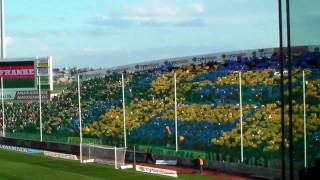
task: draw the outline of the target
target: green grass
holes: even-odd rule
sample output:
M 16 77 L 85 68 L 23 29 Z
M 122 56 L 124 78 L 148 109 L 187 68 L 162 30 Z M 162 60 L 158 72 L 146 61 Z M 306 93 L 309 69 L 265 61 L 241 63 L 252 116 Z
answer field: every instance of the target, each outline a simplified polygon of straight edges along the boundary
M 169 177 L 159 176 L 140 173 L 130 170 L 122 171 L 124 170 L 116 170 L 111 167 L 97 164 L 81 164 L 77 161 L 66 160 L 49 158 L 41 155 L 27 154 L 2 150 L 0 150 L 0 179 L 31 179 L 35 180 L 39 179 L 57 180 L 57 178 L 65 180 L 69 180 L 74 179 L 78 180 L 99 179 L 122 180 L 120 179 L 131 180 L 149 179 L 156 180 L 177 179 Z M 213 179 L 215 178 L 202 176 L 191 174 L 179 174 L 179 179 L 198 180 L 206 180 Z

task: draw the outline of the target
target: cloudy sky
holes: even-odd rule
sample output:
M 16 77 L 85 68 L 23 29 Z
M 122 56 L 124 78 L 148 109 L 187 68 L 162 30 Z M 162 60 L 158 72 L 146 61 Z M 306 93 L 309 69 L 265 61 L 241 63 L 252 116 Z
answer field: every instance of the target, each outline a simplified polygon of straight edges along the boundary
M 90 67 L 108 67 L 163 58 L 245 49 L 269 47 L 277 47 L 277 7 L 276 0 L 151 0 L 6 0 L 6 23 L 7 57 L 53 56 L 55 67 L 73 66 Z

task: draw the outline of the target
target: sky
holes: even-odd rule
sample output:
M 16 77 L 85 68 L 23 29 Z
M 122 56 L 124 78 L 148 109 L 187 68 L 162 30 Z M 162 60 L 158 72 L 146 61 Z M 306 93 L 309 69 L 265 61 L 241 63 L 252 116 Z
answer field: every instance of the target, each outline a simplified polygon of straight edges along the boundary
M 226 51 L 262 48 L 276 47 L 278 43 L 277 0 L 271 0 L 147 0 L 5 0 L 7 58 L 21 57 L 52 56 L 54 67 L 87 67 L 104 68 L 166 58 L 212 53 Z

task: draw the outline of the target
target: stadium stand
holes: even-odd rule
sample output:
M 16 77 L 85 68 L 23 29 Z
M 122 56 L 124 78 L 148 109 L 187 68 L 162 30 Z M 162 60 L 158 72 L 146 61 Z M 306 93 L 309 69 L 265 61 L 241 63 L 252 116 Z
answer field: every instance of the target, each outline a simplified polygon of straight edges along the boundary
M 254 53 L 250 56 L 239 56 L 228 59 L 224 54 L 221 62 L 214 61 L 186 64 L 180 67 L 169 65 L 163 65 L 152 70 L 125 73 L 125 88 L 127 131 L 129 145 L 140 145 L 159 146 L 167 148 L 173 148 L 175 131 L 174 124 L 174 90 L 173 73 L 176 72 L 177 82 L 178 114 L 178 134 L 180 147 L 187 150 L 219 152 L 219 159 L 229 159 L 228 156 L 232 156 L 234 162 L 239 161 L 240 132 L 239 107 L 239 71 L 241 71 L 244 127 L 244 143 L 245 153 L 255 157 L 262 157 L 263 160 L 255 161 L 255 165 L 270 166 L 279 162 L 280 156 L 281 131 L 280 112 L 280 94 L 279 57 L 275 51 L 270 57 L 260 54 Z M 114 72 L 109 72 L 103 77 L 93 78 L 81 82 L 81 93 L 83 113 L 83 130 L 85 138 L 97 139 L 100 144 L 113 145 L 123 144 L 122 92 L 121 87 L 121 74 Z M 310 161 L 318 155 L 320 139 L 320 124 L 318 120 L 320 116 L 320 56 L 319 47 L 313 50 L 295 54 L 293 63 L 296 68 L 293 79 L 294 105 L 294 140 L 296 144 L 303 144 L 302 70 L 305 71 L 307 83 L 306 97 L 308 122 L 307 126 L 308 145 Z M 43 102 L 43 110 L 44 132 L 50 136 L 76 137 L 79 132 L 79 124 L 77 110 L 77 89 L 74 83 L 50 101 Z M 16 136 L 20 133 L 28 134 L 36 134 L 39 130 L 38 114 L 39 104 L 35 102 L 5 102 L 5 109 L 8 135 Z M 298 159 L 302 158 L 301 153 L 297 150 L 294 155 Z M 249 156 L 246 161 L 250 161 Z

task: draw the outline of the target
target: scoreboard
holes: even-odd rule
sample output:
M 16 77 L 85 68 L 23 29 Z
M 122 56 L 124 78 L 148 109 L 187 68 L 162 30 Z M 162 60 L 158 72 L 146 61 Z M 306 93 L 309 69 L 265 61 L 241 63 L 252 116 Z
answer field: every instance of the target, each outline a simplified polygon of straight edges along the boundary
M 0 59 L 0 75 L 3 79 L 3 87 L 0 88 L 3 88 L 4 96 L 4 100 L 15 100 L 19 101 L 28 100 L 38 100 L 39 96 L 39 77 L 40 79 L 41 98 L 45 100 L 50 98 L 50 93 L 53 89 L 52 58 L 48 57 L 41 58 L 35 57 L 33 58 L 20 58 L 4 59 Z

